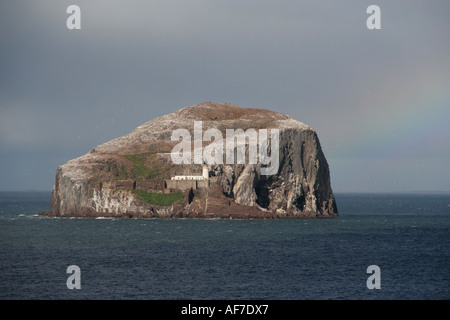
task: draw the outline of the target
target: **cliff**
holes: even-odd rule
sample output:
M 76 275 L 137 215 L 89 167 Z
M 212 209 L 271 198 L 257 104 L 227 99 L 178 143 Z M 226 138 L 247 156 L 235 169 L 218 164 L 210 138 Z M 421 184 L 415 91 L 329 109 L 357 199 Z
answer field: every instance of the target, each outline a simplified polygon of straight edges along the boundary
M 96 147 L 86 154 L 58 167 L 51 202 L 51 211 L 42 214 L 63 217 L 176 217 L 260 218 L 337 216 L 337 208 L 330 184 L 329 167 L 322 151 L 316 132 L 310 127 L 285 115 L 265 109 L 243 108 L 234 105 L 209 102 L 187 107 L 145 123 L 127 135 L 110 141 Z M 232 161 L 208 161 L 208 171 L 211 178 L 207 181 L 183 181 L 176 185 L 170 178 L 176 175 L 202 175 L 203 160 L 199 163 L 194 151 L 199 142 L 204 154 L 218 143 L 217 134 L 222 133 L 225 141 L 228 129 L 247 131 L 252 128 L 256 133 L 256 140 L 262 150 L 256 162 L 250 162 L 252 153 L 250 136 L 244 149 L 245 163 L 239 163 L 237 145 L 231 148 L 235 156 Z M 174 151 L 179 149 L 181 139 L 174 139 L 172 135 L 176 129 L 184 129 L 185 136 L 188 132 L 194 139 L 185 141 L 184 147 L 193 146 L 189 163 L 176 164 L 173 157 Z M 223 151 L 224 160 L 229 144 L 223 144 L 223 148 L 214 149 L 210 156 L 218 156 Z M 201 123 L 201 142 L 195 140 L 199 123 Z M 206 137 L 206 132 L 213 133 L 214 137 Z M 279 136 L 271 136 L 275 128 Z

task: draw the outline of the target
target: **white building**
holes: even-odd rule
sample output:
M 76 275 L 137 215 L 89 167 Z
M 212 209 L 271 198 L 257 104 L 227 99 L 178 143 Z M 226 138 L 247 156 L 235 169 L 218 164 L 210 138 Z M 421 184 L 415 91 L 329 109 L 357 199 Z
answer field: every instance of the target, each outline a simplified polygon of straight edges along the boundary
M 173 177 L 171 177 L 171 180 L 205 180 L 209 179 L 209 171 L 208 166 L 204 165 L 203 168 L 202 175 L 200 176 L 192 176 L 180 175 L 176 175 Z

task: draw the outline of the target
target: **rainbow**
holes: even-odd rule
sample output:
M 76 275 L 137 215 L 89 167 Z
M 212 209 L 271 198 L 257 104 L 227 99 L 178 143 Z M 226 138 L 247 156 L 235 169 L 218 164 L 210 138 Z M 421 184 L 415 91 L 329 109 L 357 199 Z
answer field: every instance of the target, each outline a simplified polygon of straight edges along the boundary
M 347 135 L 337 147 L 339 155 L 351 154 L 361 157 L 410 157 L 414 156 L 421 157 L 450 157 L 450 84 L 448 80 L 440 78 L 434 74 L 423 72 L 418 76 L 410 78 L 402 83 L 398 76 L 391 77 L 359 100 L 353 109 L 347 111 L 344 117 L 348 115 L 349 126 L 356 126 L 351 135 Z M 355 124 L 355 115 L 361 114 L 361 107 L 366 113 L 365 120 Z M 401 80 L 405 80 L 403 76 Z

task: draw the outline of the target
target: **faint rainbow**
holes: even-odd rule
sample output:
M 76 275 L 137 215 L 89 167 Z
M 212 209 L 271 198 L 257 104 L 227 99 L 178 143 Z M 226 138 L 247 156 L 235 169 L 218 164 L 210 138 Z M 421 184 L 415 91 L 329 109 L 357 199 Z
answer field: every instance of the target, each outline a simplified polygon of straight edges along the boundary
M 373 116 L 364 131 L 360 129 L 359 133 L 345 139 L 339 149 L 339 154 L 346 154 L 349 150 L 354 154 L 355 150 L 362 155 L 398 157 L 406 156 L 415 150 L 417 154 L 424 153 L 430 149 L 435 149 L 446 144 L 450 148 L 450 94 L 449 83 L 433 76 L 423 76 L 412 79 L 402 84 L 398 82 L 399 77 L 393 77 L 391 81 L 387 81 L 374 90 L 381 96 L 370 102 Z M 363 98 L 355 107 L 355 109 L 369 102 Z M 349 119 L 353 118 L 349 114 Z

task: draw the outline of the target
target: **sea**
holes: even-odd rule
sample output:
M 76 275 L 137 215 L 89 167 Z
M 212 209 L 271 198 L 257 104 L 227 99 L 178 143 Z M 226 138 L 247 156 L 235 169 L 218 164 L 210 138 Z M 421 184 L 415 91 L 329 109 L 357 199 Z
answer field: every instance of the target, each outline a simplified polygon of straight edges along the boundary
M 340 217 L 330 218 L 295 218 L 272 220 L 182 219 L 130 219 L 58 218 L 39 216 L 39 212 L 50 209 L 50 192 L 0 192 L 0 299 L 7 300 L 266 300 L 450 300 L 450 194 L 443 193 L 429 194 L 418 193 L 390 194 L 335 193 Z

